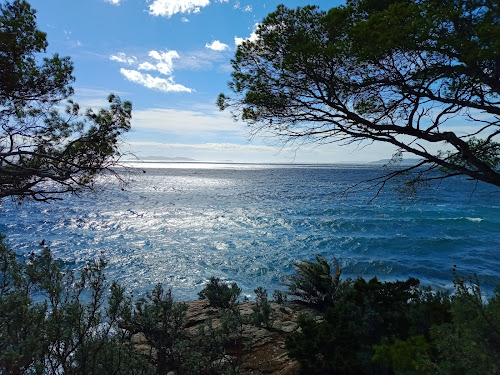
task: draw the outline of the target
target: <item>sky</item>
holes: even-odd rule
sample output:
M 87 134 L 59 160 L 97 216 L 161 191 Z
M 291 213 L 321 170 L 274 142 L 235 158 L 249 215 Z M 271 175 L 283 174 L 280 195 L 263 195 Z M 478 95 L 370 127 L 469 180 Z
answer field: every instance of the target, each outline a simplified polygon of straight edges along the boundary
M 387 144 L 375 144 L 364 147 L 308 144 L 282 145 L 276 138 L 250 137 L 243 122 L 235 122 L 228 111 L 220 112 L 215 103 L 219 93 L 231 94 L 228 88 L 231 70 L 230 62 L 242 40 L 251 38 L 257 24 L 268 14 L 276 9 L 280 1 L 207 0 L 30 0 L 37 13 L 38 28 L 47 33 L 48 52 L 71 57 L 75 67 L 75 100 L 83 107 L 102 107 L 110 92 L 132 102 L 132 130 L 126 136 L 121 150 L 134 153 L 138 157 L 185 157 L 201 161 L 211 161 L 291 163 L 327 163 L 372 161 L 391 157 L 394 150 Z M 288 8 L 314 4 L 325 10 L 342 4 L 343 0 L 322 0 L 314 3 L 303 1 L 285 1 Z

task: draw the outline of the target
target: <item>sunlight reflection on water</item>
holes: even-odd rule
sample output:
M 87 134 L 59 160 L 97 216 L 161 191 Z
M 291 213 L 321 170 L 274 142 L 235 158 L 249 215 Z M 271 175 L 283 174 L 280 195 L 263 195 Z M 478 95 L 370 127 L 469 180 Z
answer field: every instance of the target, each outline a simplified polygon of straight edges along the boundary
M 381 173 L 376 167 L 370 166 L 200 164 L 196 163 L 146 163 L 140 169 L 125 176 L 128 183 L 122 192 L 120 183 L 106 175 L 99 180 L 99 194 L 85 194 L 48 205 L 30 203 L 19 207 L 3 202 L 3 214 L 0 218 L 0 232 L 6 233 L 8 242 L 13 249 L 24 256 L 40 249 L 38 244 L 43 238 L 56 255 L 72 267 L 78 267 L 87 260 L 99 255 L 102 249 L 109 262 L 108 271 L 109 279 L 117 279 L 141 293 L 158 281 L 174 288 L 174 294 L 181 299 L 194 298 L 206 280 L 213 275 L 229 281 L 237 281 L 247 295 L 259 284 L 271 290 L 279 288 L 283 276 L 291 273 L 295 260 L 312 258 L 315 253 L 339 257 L 345 276 L 378 276 L 382 279 L 406 278 L 411 275 L 420 277 L 425 282 L 449 288 L 452 279 L 451 268 L 454 263 L 465 272 L 477 272 L 489 285 L 500 284 L 500 254 L 492 249 L 500 249 L 500 221 L 498 197 L 489 186 L 480 186 L 471 198 L 466 182 L 459 180 L 425 192 L 417 200 L 399 199 L 390 186 L 373 204 L 367 204 L 371 192 L 353 195 L 343 200 L 333 196 L 350 184 Z

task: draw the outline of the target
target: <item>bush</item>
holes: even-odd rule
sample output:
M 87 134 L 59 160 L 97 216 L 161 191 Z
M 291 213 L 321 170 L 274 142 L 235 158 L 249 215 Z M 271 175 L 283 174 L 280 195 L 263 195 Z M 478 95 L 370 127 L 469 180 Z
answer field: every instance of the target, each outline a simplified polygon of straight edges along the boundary
M 126 322 L 127 329 L 143 333 L 151 347 L 155 349 L 155 353 L 154 357 L 156 362 L 158 374 L 165 374 L 171 369 L 178 368 L 181 364 L 182 358 L 181 354 L 177 349 L 185 338 L 183 331 L 186 323 L 186 317 L 187 305 L 180 303 L 174 303 L 172 296 L 171 289 L 165 292 L 161 284 L 157 284 L 151 293 L 147 294 L 147 298 L 142 298 L 138 300 L 128 322 Z
M 271 328 L 272 324 L 272 309 L 267 296 L 267 291 L 261 287 L 259 287 L 253 291 L 256 293 L 256 303 L 250 316 L 251 323 L 258 327 L 263 326 L 267 328 Z
M 160 283 L 145 297 L 134 303 L 124 288 L 114 281 L 109 288 L 103 273 L 106 263 L 102 258 L 88 263 L 79 273 L 64 269 L 60 261 L 54 260 L 49 249 L 45 247 L 38 256 L 33 253 L 28 262 L 18 262 L 14 253 L 9 250 L 2 241 L 4 237 L 0 235 L 0 374 L 119 374 L 132 375 L 167 374 L 170 370 L 182 375 L 237 373 L 237 361 L 227 355 L 226 348 L 241 345 L 241 318 L 235 308 L 221 311 L 220 323 L 216 329 L 209 322 L 199 330 L 198 334 L 188 335 L 185 330 L 187 304 L 174 302 L 171 290 L 165 290 Z M 131 336 L 138 331 L 144 335 L 150 348 L 149 353 L 139 353 L 131 343 Z M 233 296 L 235 288 L 228 288 Z
M 493 297 L 485 303 L 477 278 L 474 276 L 467 279 L 458 276 L 455 281 L 456 292 L 451 301 L 451 312 L 452 320 L 443 324 L 435 324 L 430 331 L 432 351 L 419 362 L 419 366 L 427 372 L 437 373 L 446 375 L 457 374 L 500 374 L 500 289 L 496 290 Z
M 406 340 L 412 332 L 412 323 L 410 311 L 413 299 L 418 298 L 418 280 L 410 278 L 406 281 L 402 281 L 382 283 L 375 278 L 367 282 L 363 278 L 358 278 L 345 287 L 344 285 L 342 298 L 327 307 L 323 317 L 323 321 L 316 321 L 310 317 L 302 316 L 298 322 L 302 332 L 292 333 L 286 340 L 286 346 L 291 357 L 297 359 L 309 373 L 362 374 L 390 374 L 393 370 L 384 367 L 385 363 L 373 363 L 372 358 L 374 354 L 373 347 L 384 343 L 390 343 L 397 339 Z
M 280 305 L 284 305 L 287 300 L 287 296 L 286 292 L 280 291 L 282 290 L 275 289 L 273 293 L 273 295 L 274 301 Z
M 235 282 L 233 282 L 230 287 L 227 283 L 221 282 L 219 278 L 211 277 L 210 281 L 207 283 L 205 288 L 198 293 L 199 297 L 202 299 L 207 298 L 211 306 L 219 308 L 230 308 L 234 306 L 238 299 L 241 293 L 241 290 Z
M 307 260 L 296 262 L 294 266 L 297 274 L 287 277 L 288 294 L 298 299 L 314 306 L 322 310 L 336 302 L 341 297 L 343 288 L 349 284 L 349 280 L 342 282 L 340 278 L 342 270 L 339 266 L 337 259 L 333 258 L 333 275 L 332 272 L 332 267 L 324 257 L 320 255 L 315 255 L 316 262 Z
M 107 301 L 108 308 L 104 308 L 107 286 L 103 272 L 106 263 L 102 258 L 88 264 L 78 273 L 63 268 L 61 263 L 53 259 L 49 249 L 45 246 L 37 257 L 34 253 L 27 262 L 18 262 L 15 254 L 8 249 L 3 242 L 4 237 L 0 235 L 0 373 L 5 374 L 53 373 L 76 374 L 103 374 L 110 373 L 133 374 L 150 374 L 154 372 L 150 364 L 130 345 L 128 332 L 122 330 L 119 325 L 125 312 L 130 310 L 130 300 L 125 294 L 125 290 L 113 282 Z

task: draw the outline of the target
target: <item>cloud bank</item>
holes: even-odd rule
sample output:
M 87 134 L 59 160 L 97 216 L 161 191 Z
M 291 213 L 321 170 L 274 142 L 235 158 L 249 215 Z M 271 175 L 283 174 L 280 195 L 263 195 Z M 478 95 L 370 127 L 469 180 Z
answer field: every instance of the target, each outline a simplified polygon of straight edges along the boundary
M 135 65 L 135 69 L 121 68 L 120 73 L 128 80 L 150 89 L 166 92 L 192 92 L 192 89 L 174 82 L 173 73 L 173 60 L 180 57 L 176 51 L 167 51 L 161 52 L 153 50 L 148 53 L 149 61 L 145 61 L 139 62 L 135 56 L 128 56 L 122 52 L 110 56 L 109 59 L 116 62 L 130 66 Z M 157 72 L 156 77 L 149 73 L 144 73 L 143 71 Z
M 145 74 L 135 70 L 130 70 L 122 68 L 120 70 L 121 74 L 125 76 L 126 79 L 132 82 L 137 83 L 143 86 L 148 88 L 166 92 L 192 92 L 193 90 L 182 85 L 178 84 L 174 82 L 172 77 L 166 78 L 154 77 L 149 74 Z

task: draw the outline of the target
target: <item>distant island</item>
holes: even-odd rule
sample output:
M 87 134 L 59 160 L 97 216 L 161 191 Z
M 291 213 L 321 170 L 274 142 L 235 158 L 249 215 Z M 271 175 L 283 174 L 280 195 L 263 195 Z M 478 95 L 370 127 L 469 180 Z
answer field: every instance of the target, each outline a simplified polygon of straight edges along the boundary
M 396 163 L 396 164 L 405 165 L 415 165 L 421 162 L 424 159 L 411 158 L 407 158 L 409 159 L 402 159 L 400 163 Z M 383 159 L 375 161 L 369 163 L 371 164 L 386 164 L 390 163 L 392 159 Z

